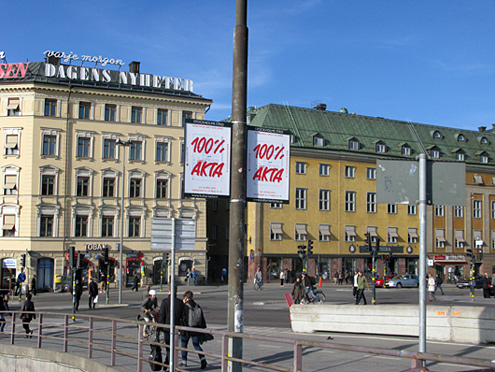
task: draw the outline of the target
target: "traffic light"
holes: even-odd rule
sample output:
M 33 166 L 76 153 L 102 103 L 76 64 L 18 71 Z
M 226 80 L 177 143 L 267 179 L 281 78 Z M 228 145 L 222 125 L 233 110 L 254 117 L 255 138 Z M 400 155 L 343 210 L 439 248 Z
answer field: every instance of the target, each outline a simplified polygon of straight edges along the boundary
M 312 254 L 313 254 L 313 242 L 312 240 L 308 240 L 307 250 L 307 254 L 308 256 Z
M 365 235 L 365 242 L 368 247 L 369 252 L 373 251 L 372 250 L 372 243 L 371 234 L 368 232 L 366 232 Z
M 22 254 L 21 257 L 21 267 L 24 267 L 22 268 L 26 267 L 26 254 Z
M 373 249 L 375 252 L 379 252 L 380 244 L 380 240 L 378 237 L 376 240 L 376 245 Z
M 301 259 L 302 258 L 305 256 L 305 252 L 306 246 L 304 245 L 299 245 L 298 248 L 298 253 Z
M 108 251 L 109 251 L 108 247 L 107 247 L 103 249 L 103 259 L 104 263 L 108 263 L 109 258 L 108 255 Z
M 473 258 L 474 258 L 472 249 L 466 249 L 466 253 L 467 257 L 471 260 L 473 260 Z
M 70 246 L 69 249 L 69 264 L 71 267 L 75 267 L 76 263 L 76 257 L 75 248 L 74 246 Z

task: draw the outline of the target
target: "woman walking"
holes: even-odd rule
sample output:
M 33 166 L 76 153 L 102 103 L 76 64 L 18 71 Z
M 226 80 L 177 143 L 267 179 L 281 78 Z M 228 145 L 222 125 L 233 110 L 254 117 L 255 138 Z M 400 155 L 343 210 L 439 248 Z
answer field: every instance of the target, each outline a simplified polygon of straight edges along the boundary
M 25 338 L 32 338 L 32 333 L 34 332 L 30 329 L 29 325 L 32 319 L 36 319 L 36 314 L 30 312 L 34 312 L 35 310 L 34 304 L 31 300 L 32 298 L 32 294 L 28 293 L 22 307 L 21 319 L 23 323 L 23 329 L 24 327 L 26 333 Z
M 428 275 L 428 286 L 429 298 L 429 302 L 434 302 L 436 301 L 435 292 L 436 282 L 435 284 L 435 279 L 430 272 Z

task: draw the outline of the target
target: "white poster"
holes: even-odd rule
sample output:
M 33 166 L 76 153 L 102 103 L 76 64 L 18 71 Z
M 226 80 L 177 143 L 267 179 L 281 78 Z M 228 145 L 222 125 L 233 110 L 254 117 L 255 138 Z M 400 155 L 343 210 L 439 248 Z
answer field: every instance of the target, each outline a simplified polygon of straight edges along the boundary
M 184 171 L 184 195 L 196 197 L 221 196 L 230 196 L 230 177 L 231 155 L 231 125 L 227 123 L 206 121 L 190 119 L 185 122 L 185 148 Z
M 248 200 L 270 202 L 289 202 L 290 149 L 290 135 L 280 131 L 261 128 L 249 128 L 247 142 L 247 185 L 246 196 Z

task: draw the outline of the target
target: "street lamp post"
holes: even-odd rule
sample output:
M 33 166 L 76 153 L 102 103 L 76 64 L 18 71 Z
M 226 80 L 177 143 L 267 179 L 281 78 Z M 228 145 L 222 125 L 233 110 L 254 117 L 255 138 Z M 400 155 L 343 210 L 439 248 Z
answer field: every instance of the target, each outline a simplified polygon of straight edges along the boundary
M 119 264 L 118 287 L 118 303 L 122 305 L 122 285 L 123 273 L 122 269 L 123 265 L 123 246 L 124 224 L 124 201 L 125 179 L 125 148 L 131 145 L 131 141 L 127 141 L 117 140 L 116 145 L 122 146 L 123 150 L 122 163 L 122 168 L 121 191 L 121 197 L 120 220 L 120 232 L 119 255 Z

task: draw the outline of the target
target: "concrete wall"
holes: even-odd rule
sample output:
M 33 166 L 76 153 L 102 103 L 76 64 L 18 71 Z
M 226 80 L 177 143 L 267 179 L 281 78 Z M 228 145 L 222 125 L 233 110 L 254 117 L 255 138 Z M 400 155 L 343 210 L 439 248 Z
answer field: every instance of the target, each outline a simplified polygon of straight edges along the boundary
M 0 371 L 19 372 L 92 372 L 96 371 L 101 372 L 117 372 L 114 369 L 98 363 L 93 360 L 84 358 L 68 353 L 62 353 L 44 349 L 40 349 L 10 345 L 2 345 L 0 352 Z
M 292 330 L 296 332 L 308 332 L 323 331 L 357 333 L 415 336 L 419 336 L 419 308 L 414 306 L 398 305 L 352 306 L 332 305 L 310 306 L 294 305 L 290 307 Z M 495 342 L 495 309 L 487 307 L 428 305 L 427 310 L 427 340 L 462 342 L 477 344 L 491 342 Z

